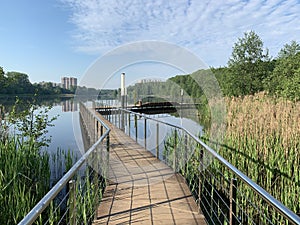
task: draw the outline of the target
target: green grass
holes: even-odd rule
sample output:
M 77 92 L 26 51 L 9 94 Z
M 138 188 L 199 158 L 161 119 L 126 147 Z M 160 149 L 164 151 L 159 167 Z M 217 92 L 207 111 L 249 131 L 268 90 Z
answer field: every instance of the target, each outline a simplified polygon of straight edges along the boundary
M 220 148 L 218 153 L 290 209 L 300 216 L 300 151 L 300 103 L 279 99 L 272 98 L 261 93 L 254 96 L 247 96 L 243 98 L 237 98 L 227 99 L 227 107 L 228 111 L 227 120 L 227 128 L 223 143 L 210 143 L 207 138 L 203 138 L 213 149 L 217 144 Z M 224 206 L 221 201 L 214 199 L 217 196 L 224 196 L 225 202 L 228 201 L 229 183 L 230 179 L 236 177 L 232 172 L 216 160 L 212 160 L 204 171 L 200 173 L 198 169 L 201 152 L 201 148 L 192 142 L 188 142 L 188 153 L 190 156 L 188 163 L 180 167 L 180 171 L 186 179 L 191 191 L 197 200 L 199 196 L 199 178 L 203 180 L 201 190 L 209 192 L 210 196 L 201 196 L 208 198 L 212 201 L 211 210 L 218 208 L 211 220 L 222 220 L 226 225 L 226 220 L 219 219 L 229 212 L 220 210 Z M 256 194 L 249 187 L 238 180 L 238 195 L 237 202 L 240 206 L 237 212 L 245 225 L 251 222 L 242 212 L 242 209 L 255 223 L 262 224 L 267 224 L 266 216 L 270 217 L 274 224 L 287 224 L 287 222 L 271 207 L 264 202 L 261 197 Z M 164 154 L 167 162 L 172 162 L 174 155 L 174 143 L 176 143 L 179 157 L 183 158 L 184 146 L 182 136 L 178 135 L 175 142 L 174 131 L 165 142 Z M 263 213 L 259 214 L 257 210 L 252 206 L 250 202 L 256 205 Z M 213 214 L 211 211 L 206 213 L 207 217 Z M 206 206 L 211 203 L 205 202 Z
M 0 220 L 0 224 L 15 224 L 20 221 L 41 198 L 46 194 L 49 189 L 49 180 L 50 176 L 49 163 L 49 156 L 46 154 L 40 154 L 33 141 L 30 141 L 25 143 L 19 140 L 13 138 L 9 138 L 0 142 L 0 209 L 1 215 Z

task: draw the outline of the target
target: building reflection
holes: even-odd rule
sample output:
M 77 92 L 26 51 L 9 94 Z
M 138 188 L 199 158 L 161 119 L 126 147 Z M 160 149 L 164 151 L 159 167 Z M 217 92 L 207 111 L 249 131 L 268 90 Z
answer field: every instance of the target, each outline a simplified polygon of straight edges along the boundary
M 65 112 L 73 112 L 78 111 L 78 103 L 73 101 L 74 100 L 65 100 L 67 101 L 63 101 L 62 104 L 62 111 Z

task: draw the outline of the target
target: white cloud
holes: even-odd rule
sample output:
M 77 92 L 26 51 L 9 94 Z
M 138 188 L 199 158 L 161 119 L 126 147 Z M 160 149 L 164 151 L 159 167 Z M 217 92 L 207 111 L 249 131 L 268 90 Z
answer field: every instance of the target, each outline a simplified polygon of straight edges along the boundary
M 81 51 L 93 53 L 103 53 L 120 45 L 136 41 L 151 40 L 167 41 L 187 48 L 196 53 L 206 63 L 214 66 L 225 65 L 231 53 L 232 47 L 237 38 L 242 36 L 245 31 L 253 30 L 257 32 L 270 50 L 271 54 L 276 55 L 278 51 L 284 44 L 293 40 L 299 41 L 300 33 L 300 2 L 296 0 L 233 0 L 217 1 L 179 0 L 175 1 L 155 0 L 87 0 L 61 0 L 65 4 L 70 7 L 71 13 L 70 21 L 76 26 L 73 36 L 76 40 L 77 48 Z

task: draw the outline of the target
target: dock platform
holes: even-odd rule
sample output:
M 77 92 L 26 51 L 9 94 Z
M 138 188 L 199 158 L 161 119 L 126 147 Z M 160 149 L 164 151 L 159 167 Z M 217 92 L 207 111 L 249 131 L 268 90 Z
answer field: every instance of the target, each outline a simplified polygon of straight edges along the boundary
M 108 175 L 109 184 L 106 188 L 100 205 L 97 211 L 97 216 L 93 223 L 94 225 L 103 224 L 200 224 L 198 225 L 206 224 L 203 214 L 201 213 L 184 179 L 180 174 L 174 173 L 174 171 L 129 137 L 121 130 L 117 128 L 106 120 L 99 114 L 97 115 L 111 128 L 110 137 L 109 170 Z

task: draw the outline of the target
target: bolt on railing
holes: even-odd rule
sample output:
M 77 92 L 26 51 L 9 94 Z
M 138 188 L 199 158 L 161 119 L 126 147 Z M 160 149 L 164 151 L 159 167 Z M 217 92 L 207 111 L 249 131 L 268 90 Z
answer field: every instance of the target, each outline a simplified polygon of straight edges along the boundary
M 80 119 L 84 122 L 83 127 L 85 126 L 92 145 L 70 169 L 19 223 L 23 225 L 32 224 L 37 220 L 43 224 L 83 224 L 91 223 L 96 215 L 96 208 L 99 203 L 101 196 L 101 191 L 104 187 L 106 183 L 106 179 L 108 171 L 109 149 L 109 135 L 110 129 L 100 118 L 95 115 L 95 112 L 87 108 L 83 103 L 80 103 Z M 81 208 L 85 212 L 79 212 Z M 46 216 L 42 214 L 46 211 Z M 87 205 L 83 204 L 88 201 Z M 104 142 L 106 138 L 106 143 Z
M 183 175 L 191 191 L 206 219 L 209 224 L 300 224 L 300 218 L 293 212 L 273 197 L 265 190 L 227 161 L 215 151 L 196 136 L 184 128 L 173 124 L 161 121 L 146 115 L 137 113 L 124 109 L 116 108 L 112 108 L 114 118 L 112 118 L 110 113 L 103 113 L 107 119 L 123 130 L 143 146 L 148 147 L 147 140 L 147 130 L 151 124 L 156 124 L 156 150 L 148 148 L 155 156 L 163 161 L 177 172 Z M 121 113 L 128 114 L 128 121 L 126 126 L 121 128 L 120 117 Z M 164 140 L 160 139 L 160 127 L 167 126 L 169 131 Z M 143 137 L 139 134 L 143 132 Z

